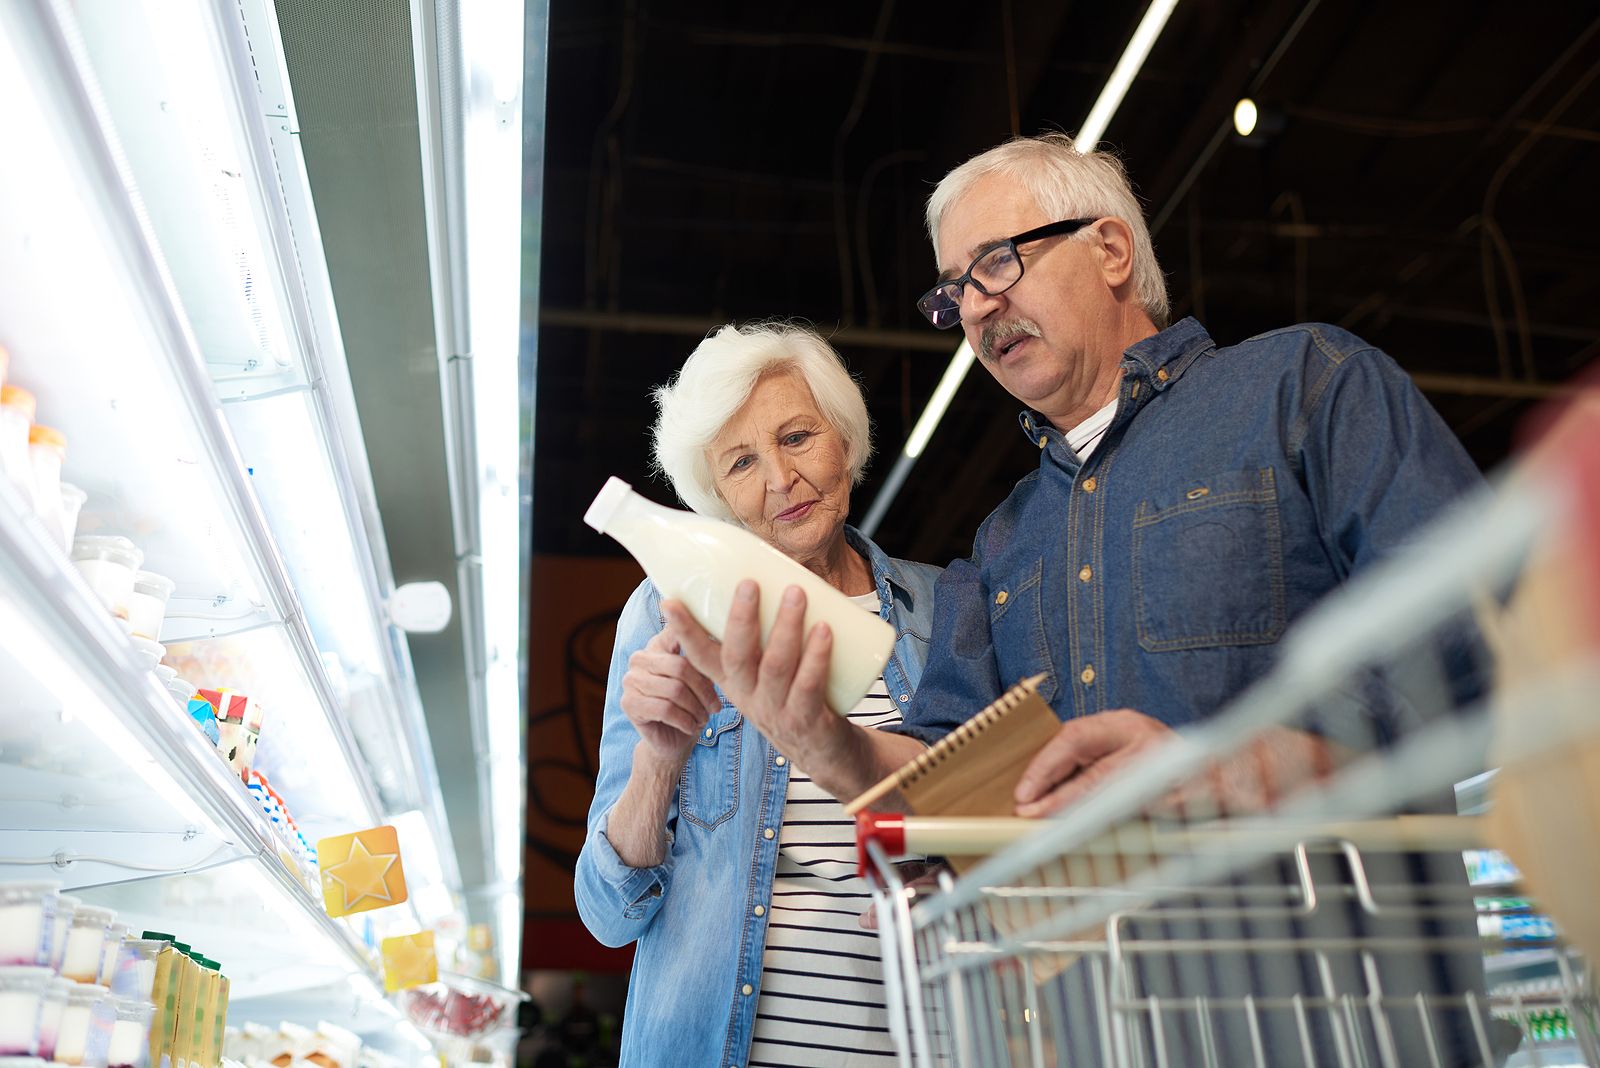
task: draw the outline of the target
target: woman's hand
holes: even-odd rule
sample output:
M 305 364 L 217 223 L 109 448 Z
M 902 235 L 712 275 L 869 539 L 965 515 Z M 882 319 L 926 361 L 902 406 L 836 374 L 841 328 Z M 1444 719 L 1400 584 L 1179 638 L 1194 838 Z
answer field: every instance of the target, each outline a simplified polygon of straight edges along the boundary
M 679 653 L 679 642 L 670 628 L 652 638 L 644 647 L 631 655 L 622 682 L 621 708 L 636 728 L 649 755 L 664 765 L 681 766 L 708 718 L 721 707 L 711 681 Z
M 803 769 L 819 787 L 840 800 L 854 798 L 925 748 L 915 738 L 858 727 L 828 707 L 825 698 L 832 641 L 831 629 L 821 622 L 804 632 L 805 594 L 795 586 L 786 591 L 763 650 L 759 622 L 759 588 L 747 579 L 736 589 L 721 643 L 704 630 L 679 601 L 663 601 L 662 609 L 669 619 L 669 631 L 680 638 L 684 654 L 697 668 L 716 681 L 730 701 L 796 768 Z
M 724 693 L 780 752 L 820 783 L 850 735 L 848 722 L 832 712 L 824 702 L 832 640 L 831 629 L 821 622 L 804 634 L 805 593 L 797 587 L 789 587 L 782 600 L 766 648 L 762 649 L 759 618 L 759 587 L 747 579 L 736 588 L 721 643 L 704 630 L 678 601 L 664 601 L 661 606 L 669 621 L 669 632 L 681 636 L 684 655 L 722 687 Z

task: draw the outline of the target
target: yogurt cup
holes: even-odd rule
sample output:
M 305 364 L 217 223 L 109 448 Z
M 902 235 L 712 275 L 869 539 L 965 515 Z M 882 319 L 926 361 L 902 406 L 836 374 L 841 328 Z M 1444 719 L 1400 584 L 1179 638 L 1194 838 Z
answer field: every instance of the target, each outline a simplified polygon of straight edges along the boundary
M 33 485 L 34 511 L 64 552 L 71 546 L 60 541 L 63 531 L 61 486 L 61 471 L 65 461 L 67 439 L 63 433 L 53 428 L 36 424 L 30 427 L 28 442 Z
M 0 883 L 0 966 L 26 966 L 47 964 L 49 960 L 53 918 L 58 906 L 58 884 L 52 882 Z
M 100 985 L 110 986 L 115 971 L 122 942 L 131 935 L 129 927 L 121 923 L 112 923 L 109 928 L 103 946 L 100 967 L 96 982 Z
M 109 985 L 113 996 L 146 1000 L 152 999 L 157 969 L 157 956 L 170 942 L 166 939 L 130 937 L 124 940 L 118 950 L 116 965 Z
M 52 976 L 46 967 L 0 967 L 0 1056 L 34 1056 L 38 1049 L 40 1021 L 45 993 Z
M 136 633 L 130 636 L 130 641 L 139 657 L 142 666 L 148 671 L 154 670 L 160 663 L 166 653 L 165 647 L 153 640 L 140 636 Z
M 81 903 L 79 898 L 60 893 L 52 920 L 48 945 L 48 965 L 59 974 L 73 916 L 77 908 Z
M 96 1008 L 107 998 L 107 988 L 93 984 L 75 984 L 68 992 L 67 1002 L 63 1010 L 55 1052 L 55 1060 L 59 1063 L 71 1065 L 84 1065 L 91 1054 L 91 1032 L 98 1027 L 93 1018 Z M 99 1028 L 105 1030 L 102 1023 Z
M 129 539 L 119 536 L 81 536 L 72 543 L 71 560 L 101 601 L 118 618 L 127 619 L 135 576 L 143 562 L 143 553 Z
M 148 1037 L 155 1008 L 148 1000 L 114 997 L 110 999 L 114 1018 L 108 1044 L 107 1061 L 109 1068 L 145 1068 L 148 1061 Z
M 134 636 L 158 641 L 167 604 L 175 588 L 175 583 L 164 576 L 148 571 L 138 571 L 135 576 L 131 595 L 128 602 L 130 623 L 132 622 Z
M 175 701 L 180 709 L 186 713 L 190 699 L 198 692 L 196 687 L 187 680 L 175 675 L 171 678 L 164 681 L 164 685 Z
M 96 984 L 99 976 L 107 933 L 115 918 L 115 912 L 109 909 L 86 905 L 78 905 L 66 935 L 66 944 L 59 970 L 63 977 L 83 984 Z
M 37 403 L 33 394 L 26 390 L 11 386 L 0 386 L 0 476 L 8 478 L 29 509 L 33 506 L 32 468 L 28 442 L 29 429 L 36 414 Z
M 83 506 L 87 499 L 87 493 L 77 486 L 67 482 L 62 482 L 60 487 L 62 512 L 61 519 L 63 531 L 62 544 L 69 551 L 75 539 L 77 527 Z
M 53 1059 L 58 1037 L 62 1014 L 67 1002 L 69 991 L 77 984 L 57 976 L 52 976 L 45 990 L 40 1020 L 38 1050 L 39 1056 L 47 1060 Z

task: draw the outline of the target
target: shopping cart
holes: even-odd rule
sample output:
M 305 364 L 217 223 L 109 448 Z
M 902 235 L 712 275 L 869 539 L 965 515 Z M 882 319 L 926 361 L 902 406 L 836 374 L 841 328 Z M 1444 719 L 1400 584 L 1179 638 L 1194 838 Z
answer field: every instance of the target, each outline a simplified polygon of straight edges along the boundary
M 858 833 L 862 865 L 873 885 L 892 1029 L 902 1065 L 1017 1066 L 1299 1066 L 1377 1068 L 1582 1064 L 1600 1068 L 1600 1015 L 1592 971 L 1581 951 L 1596 952 L 1600 773 L 1600 691 L 1600 415 L 1570 416 L 1541 459 L 1505 477 L 1423 540 L 1317 607 L 1285 641 L 1280 665 L 1220 715 L 1171 739 L 1109 785 L 1049 821 L 861 815 Z M 905 853 L 952 857 L 934 885 L 905 885 L 894 861 Z M 1311 737 L 1321 757 L 1289 776 L 1262 755 Z

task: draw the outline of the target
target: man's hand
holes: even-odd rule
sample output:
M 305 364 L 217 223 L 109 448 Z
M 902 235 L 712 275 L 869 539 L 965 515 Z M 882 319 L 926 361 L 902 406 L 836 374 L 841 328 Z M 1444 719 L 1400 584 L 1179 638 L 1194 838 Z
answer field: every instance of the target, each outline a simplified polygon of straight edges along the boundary
M 1016 814 L 1030 818 L 1048 815 L 1100 788 L 1110 777 L 1122 771 L 1152 746 L 1173 735 L 1172 729 L 1154 718 L 1130 709 L 1118 709 L 1066 721 L 1029 764 L 1015 790 Z
M 1323 779 L 1348 756 L 1319 736 L 1286 728 L 1273 728 L 1263 732 L 1235 754 L 1210 764 L 1191 778 L 1169 789 L 1150 808 L 1150 814 L 1193 820 L 1266 811 L 1296 789 Z M 1118 709 L 1067 721 L 1027 766 L 1015 792 L 1016 814 L 1026 817 L 1047 816 L 1095 791 L 1176 733 L 1160 721 L 1131 709 Z
M 669 630 L 656 635 L 641 649 L 632 654 L 622 681 L 621 707 L 654 758 L 676 767 L 682 764 L 708 718 L 721 707 L 711 681 L 684 657 L 679 655 L 679 642 Z
M 699 625 L 679 601 L 663 601 L 662 608 L 684 653 L 695 668 L 717 683 L 730 701 L 789 759 L 816 777 L 850 744 L 848 722 L 832 712 L 824 702 L 832 643 L 831 629 L 820 622 L 802 637 L 806 601 L 802 590 L 792 586 L 785 592 L 764 652 L 761 645 L 758 585 L 747 579 L 737 587 L 720 644 Z

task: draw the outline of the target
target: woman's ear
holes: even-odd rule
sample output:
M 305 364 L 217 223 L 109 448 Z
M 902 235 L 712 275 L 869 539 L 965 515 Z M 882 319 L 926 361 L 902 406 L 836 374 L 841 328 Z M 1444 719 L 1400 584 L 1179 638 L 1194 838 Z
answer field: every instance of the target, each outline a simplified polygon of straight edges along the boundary
M 1096 227 L 1099 237 L 1101 255 L 1100 266 L 1105 281 L 1112 289 L 1128 284 L 1133 272 L 1134 246 L 1133 232 L 1126 222 L 1116 217 L 1105 217 Z

